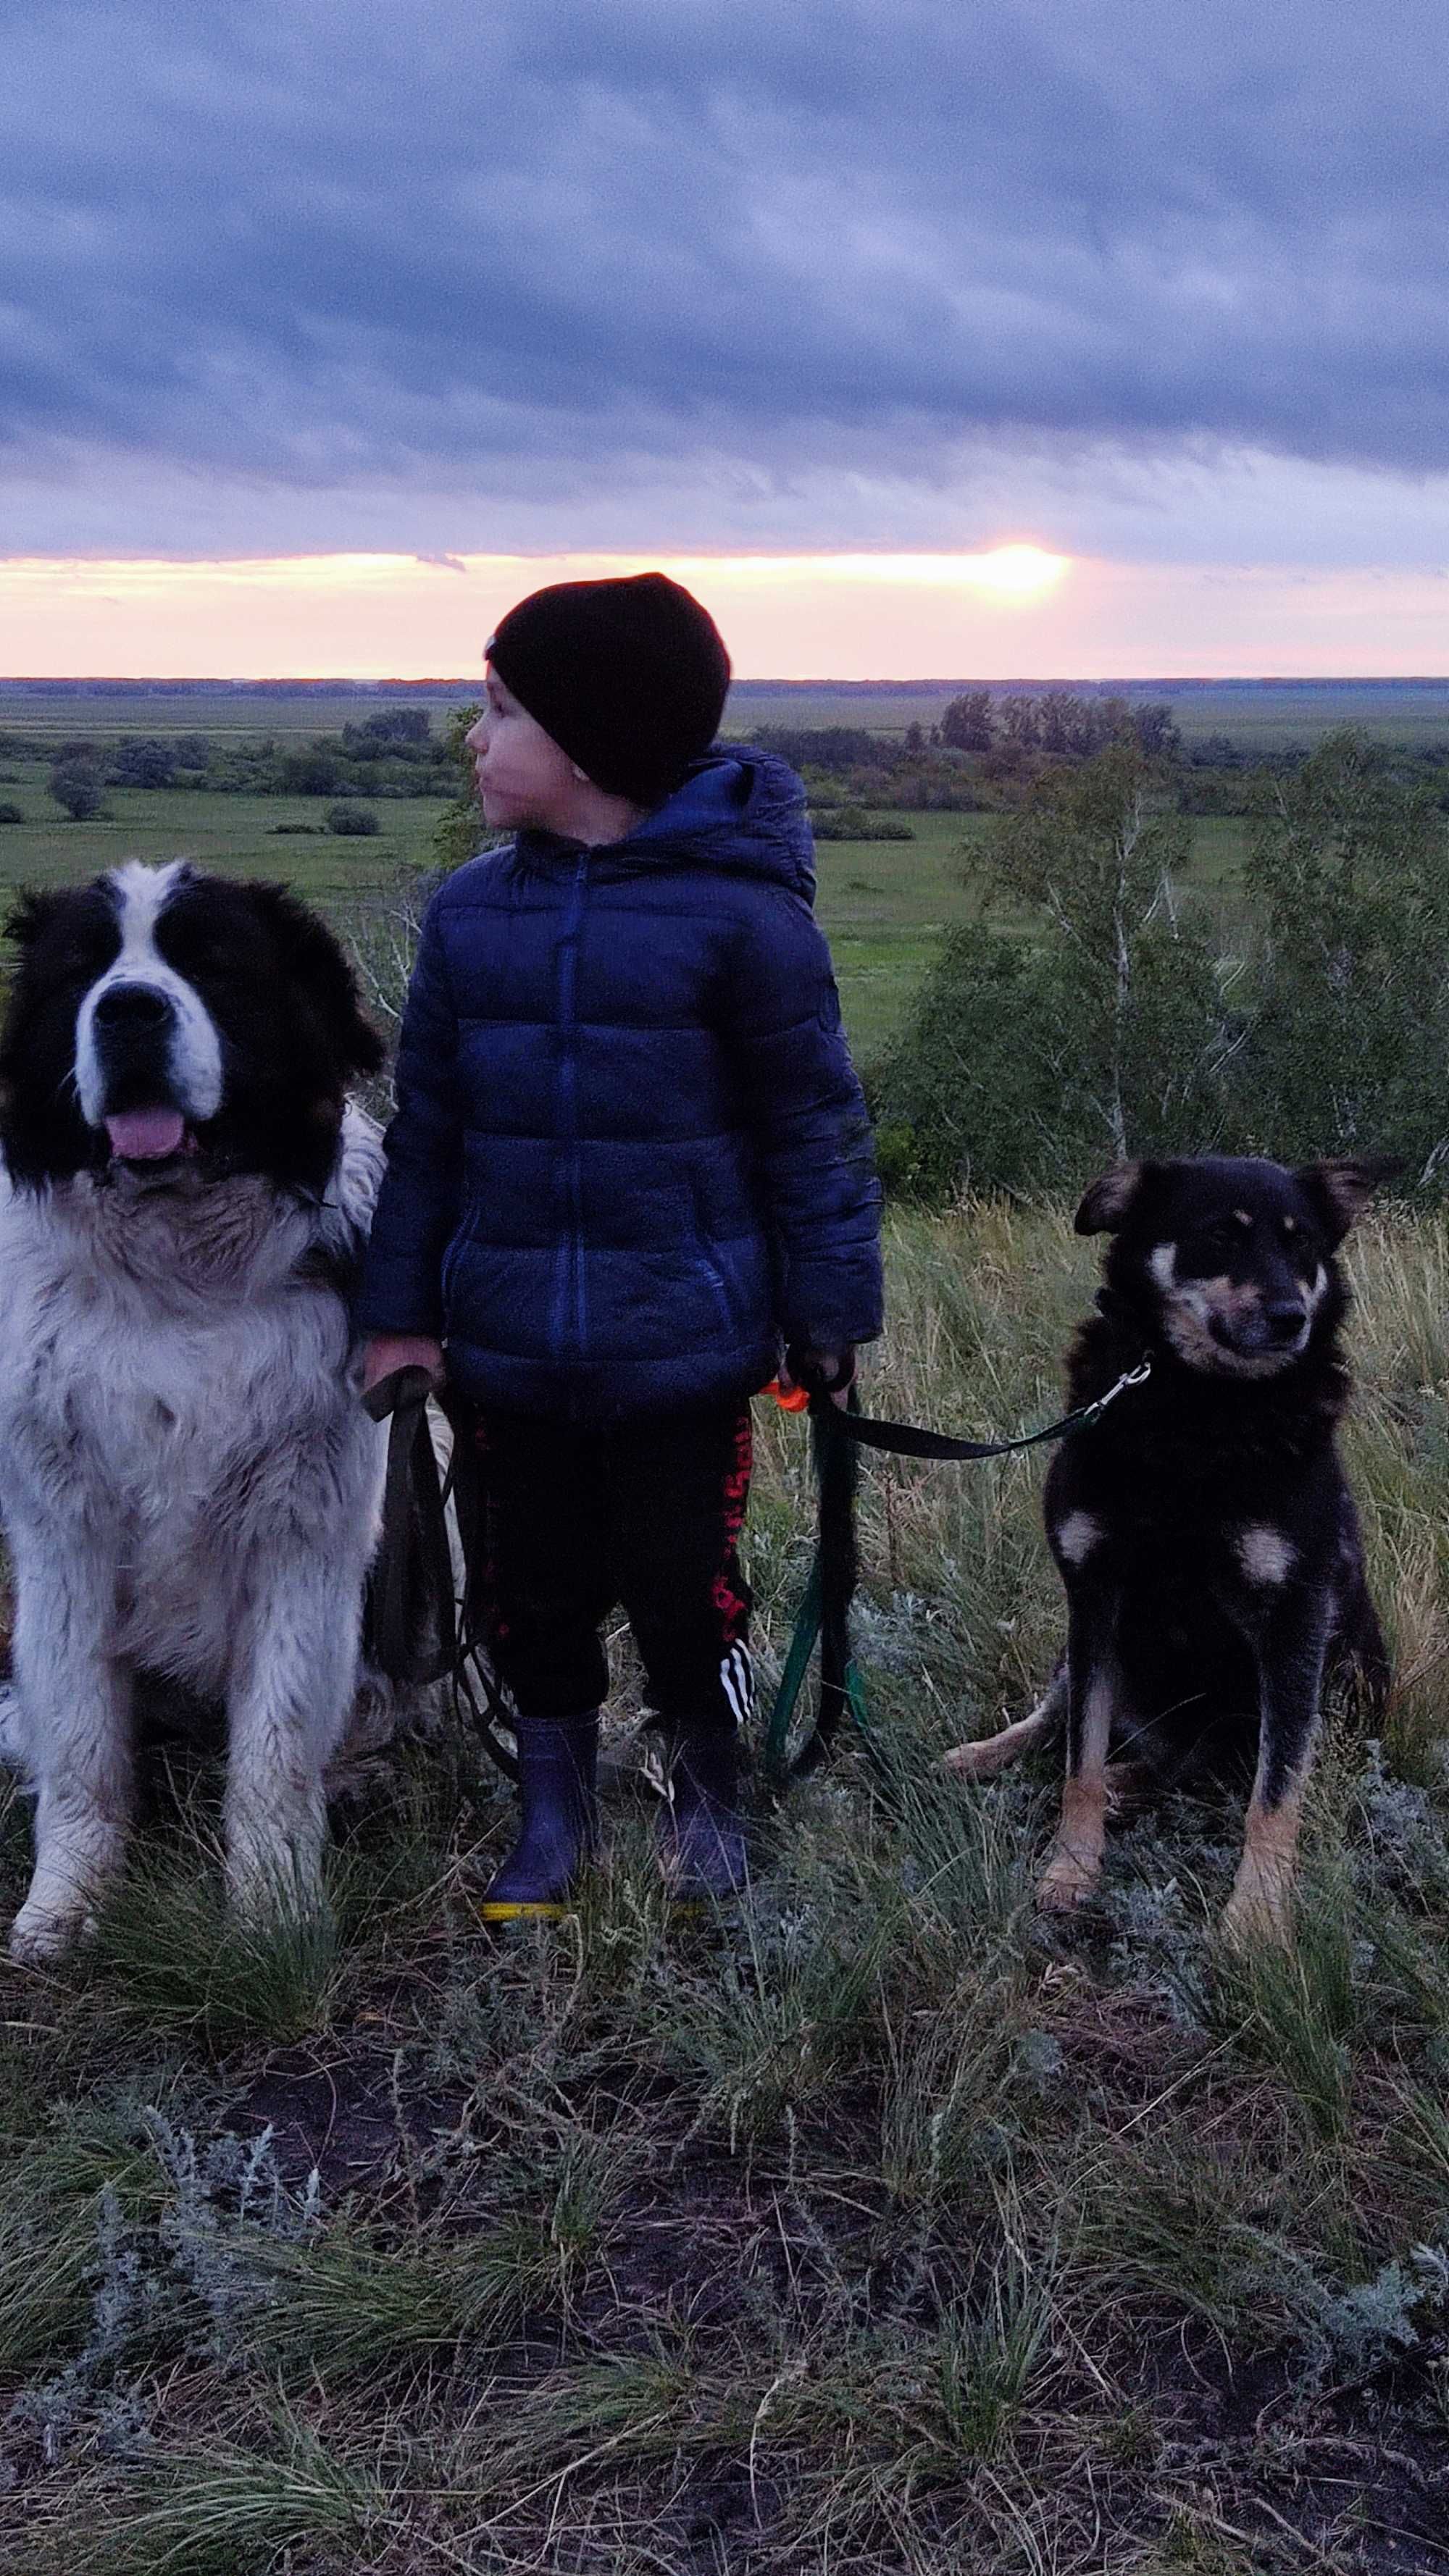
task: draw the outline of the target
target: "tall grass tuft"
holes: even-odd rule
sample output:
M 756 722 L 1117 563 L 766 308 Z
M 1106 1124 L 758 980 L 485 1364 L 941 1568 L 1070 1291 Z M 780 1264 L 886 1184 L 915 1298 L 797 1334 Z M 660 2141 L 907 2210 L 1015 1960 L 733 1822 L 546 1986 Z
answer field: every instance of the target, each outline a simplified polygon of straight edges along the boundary
M 261 2576 L 287 2562 L 287 2554 L 318 2549 L 345 2554 L 352 2564 L 385 2506 L 384 2490 L 369 2471 L 331 2454 L 300 2416 L 277 2410 L 274 2449 L 265 2453 L 229 2442 L 178 2452 L 144 2471 L 126 2494 L 108 2493 L 92 2524 L 86 2564 L 98 2576 Z M 53 2543 L 46 2564 L 56 2570 L 76 2564 L 63 2539 Z
M 118 1886 L 101 1914 L 96 1933 L 77 1962 L 78 1974 L 98 1988 L 108 2009 L 154 2038 L 196 2041 L 217 2057 L 245 2044 L 284 2044 L 325 2026 L 347 1981 L 348 1963 L 331 1903 L 300 1904 L 281 1894 L 273 1907 L 253 1917 L 238 1914 L 225 1900 L 212 1853 L 187 1838 L 178 1853 L 141 1859 Z

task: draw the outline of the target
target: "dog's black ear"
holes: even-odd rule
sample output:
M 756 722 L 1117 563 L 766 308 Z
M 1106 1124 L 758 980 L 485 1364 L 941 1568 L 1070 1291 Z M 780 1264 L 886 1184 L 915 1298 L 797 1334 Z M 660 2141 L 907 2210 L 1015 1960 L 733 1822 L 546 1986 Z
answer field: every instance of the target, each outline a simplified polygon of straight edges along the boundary
M 1115 1166 L 1090 1186 L 1076 1210 L 1074 1221 L 1075 1232 L 1085 1235 L 1118 1230 L 1140 1194 L 1145 1182 L 1155 1168 L 1149 1164 L 1130 1161 Z
M 1328 1158 L 1296 1170 L 1292 1177 L 1317 1208 L 1331 1247 L 1343 1240 L 1374 1191 L 1403 1168 L 1399 1158 L 1387 1156 L 1356 1158 Z
M 69 898 L 67 890 L 42 890 L 33 888 L 20 890 L 3 926 L 4 934 L 22 954 L 34 945 Z
M 385 1061 L 386 1043 L 365 1014 L 354 971 L 334 933 L 316 913 L 280 883 L 253 883 L 247 890 L 268 923 L 288 971 L 321 1018 L 342 1075 L 376 1073 Z

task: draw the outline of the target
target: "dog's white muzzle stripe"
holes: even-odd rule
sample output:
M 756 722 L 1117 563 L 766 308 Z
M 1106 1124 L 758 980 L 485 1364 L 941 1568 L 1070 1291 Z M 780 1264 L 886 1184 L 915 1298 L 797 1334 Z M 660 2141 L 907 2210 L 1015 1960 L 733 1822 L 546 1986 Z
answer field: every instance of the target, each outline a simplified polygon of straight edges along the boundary
M 170 1007 L 171 1023 L 166 1052 L 166 1076 L 174 1104 L 190 1122 L 203 1123 L 216 1116 L 222 1103 L 223 1077 L 220 1035 L 197 991 L 164 960 L 155 944 L 156 924 L 183 870 L 180 861 L 155 870 L 135 861 L 112 873 L 122 944 L 117 958 L 85 996 L 77 1016 L 75 1084 L 82 1113 L 90 1127 L 100 1128 L 106 1113 L 106 1078 L 95 1026 L 96 1005 L 115 985 L 134 985 L 163 996 Z

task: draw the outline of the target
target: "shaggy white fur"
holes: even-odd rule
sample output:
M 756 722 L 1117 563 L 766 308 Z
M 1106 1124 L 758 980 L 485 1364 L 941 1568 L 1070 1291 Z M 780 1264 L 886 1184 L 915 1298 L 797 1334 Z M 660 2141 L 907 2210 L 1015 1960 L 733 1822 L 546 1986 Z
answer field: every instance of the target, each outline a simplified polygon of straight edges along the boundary
M 379 1129 L 352 1106 L 325 1201 L 311 1207 L 254 1176 L 154 1186 L 143 1170 L 74 1178 L 37 1197 L 0 1184 L 0 1507 L 16 1571 L 14 1685 L 4 1717 L 5 1746 L 37 1790 L 35 1876 L 10 1938 L 16 1955 L 49 1955 L 72 1937 L 123 1851 L 132 1800 L 131 1687 L 135 1667 L 157 1671 L 225 1700 L 230 1741 L 225 1816 L 229 1886 L 243 1904 L 314 1890 L 325 1827 L 322 1770 L 345 1736 L 356 1693 L 363 1581 L 376 1534 L 385 1438 L 359 1405 L 343 1299 L 315 1270 L 318 1254 L 348 1260 L 365 1234 L 382 1169 Z

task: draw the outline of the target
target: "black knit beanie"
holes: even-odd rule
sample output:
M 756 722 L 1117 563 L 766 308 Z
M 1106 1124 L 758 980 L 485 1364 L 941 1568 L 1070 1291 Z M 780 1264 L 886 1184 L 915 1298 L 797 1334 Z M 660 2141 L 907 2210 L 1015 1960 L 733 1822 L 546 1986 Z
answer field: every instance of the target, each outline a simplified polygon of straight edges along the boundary
M 650 808 L 660 803 L 679 785 L 690 763 L 707 750 L 719 727 L 730 680 L 731 663 L 714 621 L 688 591 L 661 573 L 564 583 L 540 589 L 509 610 L 486 646 L 486 658 L 513 696 L 598 788 Z

